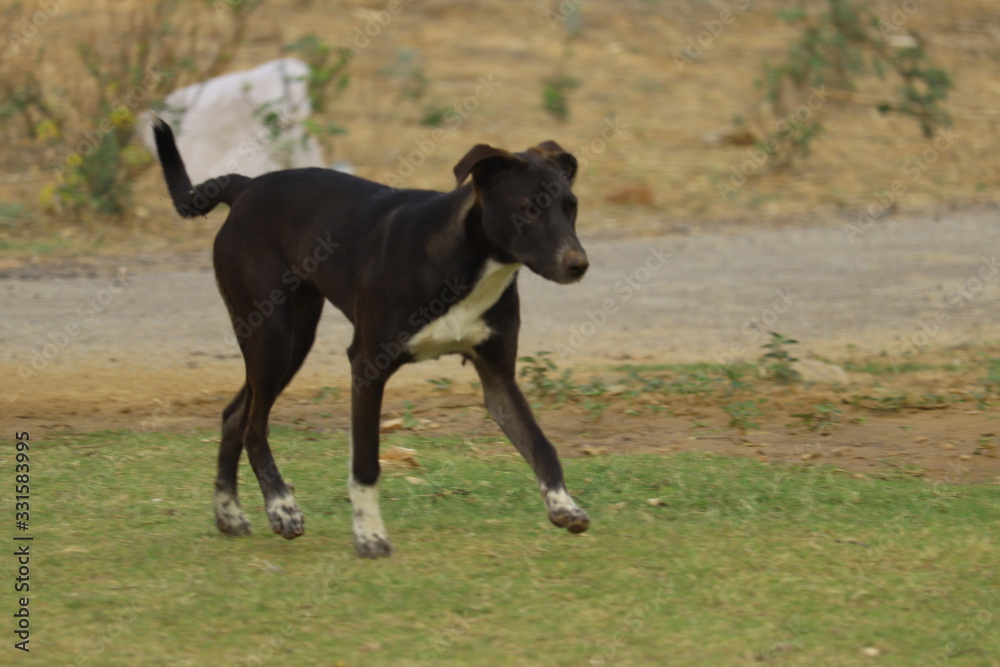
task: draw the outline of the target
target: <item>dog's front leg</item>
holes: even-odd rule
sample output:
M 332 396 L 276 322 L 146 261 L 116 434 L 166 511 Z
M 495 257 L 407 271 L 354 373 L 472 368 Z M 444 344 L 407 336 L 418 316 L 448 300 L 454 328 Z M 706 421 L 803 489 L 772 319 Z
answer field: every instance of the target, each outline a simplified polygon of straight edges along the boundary
M 349 480 L 349 494 L 352 506 L 354 543 L 356 553 L 359 557 L 378 558 L 391 555 L 392 548 L 381 517 L 377 484 L 380 473 L 379 455 L 379 439 L 380 417 L 384 385 L 387 378 L 379 377 L 369 381 L 365 376 L 366 369 L 363 364 L 352 359 L 352 412 L 351 443 L 352 453 Z
M 527 401 L 517 384 L 515 378 L 513 353 L 508 354 L 498 351 L 495 355 L 485 351 L 473 361 L 482 382 L 486 406 L 505 434 L 533 468 L 552 523 L 573 533 L 586 531 L 590 524 L 589 515 L 577 506 L 565 488 L 562 469 L 557 453 L 538 425 Z

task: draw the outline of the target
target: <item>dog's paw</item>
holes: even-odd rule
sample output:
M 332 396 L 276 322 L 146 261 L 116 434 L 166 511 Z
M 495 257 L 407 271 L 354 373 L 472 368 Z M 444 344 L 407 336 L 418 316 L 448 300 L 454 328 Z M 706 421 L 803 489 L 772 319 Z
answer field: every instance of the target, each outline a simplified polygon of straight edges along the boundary
M 571 533 L 581 533 L 587 530 L 590 525 L 590 519 L 586 512 L 576 507 L 575 511 L 560 511 L 549 514 L 549 518 L 552 523 L 558 527 L 565 528 Z
M 236 537 L 251 534 L 251 526 L 246 516 L 242 510 L 236 497 L 228 492 L 216 491 L 214 501 L 216 527 L 224 534 Z
M 353 540 L 355 552 L 358 557 L 374 559 L 392 556 L 393 549 L 387 536 L 370 534 L 362 537 L 355 535 Z
M 304 518 L 292 494 L 288 493 L 271 500 L 267 505 L 267 514 L 269 518 L 272 531 L 287 539 L 292 539 L 304 534 Z
M 590 519 L 586 512 L 578 507 L 563 487 L 558 489 L 548 490 L 543 493 L 550 521 L 555 525 L 566 529 L 572 533 L 580 533 L 586 531 L 590 525 Z

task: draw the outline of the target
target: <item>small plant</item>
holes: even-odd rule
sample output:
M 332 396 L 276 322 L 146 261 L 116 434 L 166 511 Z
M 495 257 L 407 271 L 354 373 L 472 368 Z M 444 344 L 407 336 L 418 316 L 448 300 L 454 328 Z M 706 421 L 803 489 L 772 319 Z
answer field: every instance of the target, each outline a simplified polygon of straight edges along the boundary
M 575 387 L 575 390 L 579 395 L 587 397 L 602 397 L 608 392 L 608 386 L 604 380 L 600 378 L 596 378 L 587 383 L 579 385 Z
M 984 455 L 994 457 L 996 457 L 998 451 L 997 442 L 992 437 L 984 436 L 978 439 L 973 453 L 977 455 Z
M 339 388 L 324 386 L 320 390 L 312 400 L 317 403 L 328 400 L 339 401 L 341 392 Z
M 399 86 L 397 100 L 408 100 L 417 102 L 423 99 L 430 87 L 430 80 L 424 72 L 419 52 L 412 49 L 397 49 L 395 55 L 395 62 L 381 71 L 384 76 L 391 79 L 395 79 Z
M 769 351 L 760 358 L 769 377 L 780 383 L 789 384 L 799 380 L 799 375 L 792 364 L 799 360 L 793 356 L 787 348 L 789 345 L 798 344 L 797 340 L 788 338 L 777 332 L 770 332 L 771 341 L 762 346 Z
M 433 385 L 435 390 L 443 392 L 448 390 L 453 384 L 453 380 L 449 378 L 445 377 L 433 379 L 428 379 L 427 382 Z
M 47 133 L 45 128 L 50 128 L 49 133 L 58 133 L 58 119 L 49 103 L 45 98 L 42 87 L 33 69 L 27 68 L 10 74 L 0 85 L 0 126 L 7 129 L 9 123 L 16 125 L 7 133 L 13 137 L 22 135 L 30 139 L 36 139 Z M 44 52 L 40 50 L 34 65 L 39 65 Z
M 420 123 L 425 126 L 434 127 L 438 127 L 442 125 L 447 117 L 452 108 L 448 106 L 433 106 L 425 109 L 422 117 Z
M 592 421 L 596 422 L 600 420 L 605 410 L 609 407 L 609 403 L 605 401 L 588 399 L 583 401 L 583 407 L 590 416 L 591 420 Z
M 569 116 L 569 106 L 568 97 L 569 93 L 579 86 L 580 82 L 575 78 L 563 75 L 549 78 L 543 82 L 542 89 L 543 108 L 559 121 L 566 122 Z
M 793 414 L 792 416 L 801 419 L 806 428 L 822 433 L 828 433 L 839 424 L 842 411 L 833 404 L 829 403 L 819 404 L 814 406 L 814 411 L 810 412 Z
M 541 89 L 543 109 L 560 122 L 566 122 L 569 117 L 569 94 L 581 84 L 580 80 L 568 74 L 567 70 L 572 54 L 572 45 L 575 39 L 579 37 L 582 29 L 581 15 L 577 8 L 567 16 L 563 26 L 566 31 L 564 36 L 562 54 L 556 65 L 555 72 L 543 80 Z
M 415 407 L 413 403 L 409 401 L 404 401 L 404 411 L 401 418 L 402 420 L 403 427 L 407 429 L 412 429 L 419 424 L 419 420 L 412 414 L 412 409 Z
M 350 77 L 346 70 L 353 55 L 351 50 L 343 47 L 335 49 L 314 34 L 309 34 L 284 47 L 284 52 L 294 52 L 309 66 L 310 70 L 307 86 L 312 112 L 319 114 L 325 112 L 328 101 L 343 92 L 349 83 Z
M 749 387 L 751 385 L 741 380 L 745 375 L 745 371 L 735 365 L 729 365 L 724 368 L 724 374 L 730 385 L 727 392 L 731 395 L 738 391 Z
M 226 69 L 244 40 L 248 18 L 261 0 L 246 0 L 229 7 L 227 21 L 208 21 L 206 13 L 218 11 L 220 3 L 191 3 L 174 0 L 157 0 L 145 3 L 130 3 L 127 8 L 101 10 L 100 28 L 76 30 L 75 61 L 60 62 L 55 80 L 45 69 L 32 66 L 43 62 L 46 39 L 14 38 L 21 30 L 4 31 L 13 42 L 0 61 L 0 127 L 8 138 L 36 142 L 38 161 L 52 174 L 52 181 L 41 189 L 40 202 L 57 210 L 121 217 L 129 207 L 135 177 L 153 161 L 151 155 L 137 143 L 136 120 L 139 112 L 163 97 L 170 89 L 191 81 L 212 77 Z M 7 3 L 11 6 L 0 11 L 0 20 L 9 23 L 21 13 L 20 3 Z M 109 39 L 110 35 L 127 35 L 127 39 Z
M 996 394 L 1000 394 L 1000 359 L 990 359 L 987 368 L 987 377 L 981 382 L 986 392 Z
M 862 407 L 876 412 L 891 413 L 895 413 L 900 411 L 913 403 L 912 399 L 908 393 L 904 391 L 895 391 L 886 395 L 877 397 L 868 395 L 855 395 L 847 402 L 857 407 Z
M 624 385 L 628 388 L 621 394 L 627 398 L 634 398 L 644 393 L 657 393 L 663 390 L 665 382 L 661 377 L 652 377 L 642 374 L 640 370 L 636 368 L 630 368 L 624 381 Z
M 745 400 L 736 402 L 722 406 L 722 408 L 729 416 L 729 426 L 738 429 L 741 433 L 751 429 L 760 429 L 759 425 L 750 419 L 762 416 L 759 404 L 767 399 L 761 399 L 761 401 Z
M 800 0 L 800 6 L 780 12 L 779 17 L 800 30 L 800 38 L 791 48 L 786 59 L 777 65 L 765 64 L 764 78 L 757 82 L 771 108 L 774 128 L 761 143 L 761 149 L 775 157 L 772 167 L 777 170 L 788 167 L 795 159 L 808 157 L 813 139 L 822 131 L 821 108 L 831 91 L 818 99 L 816 92 L 830 85 L 839 97 L 848 97 L 857 86 L 854 79 L 870 71 L 883 81 L 890 73 L 899 82 L 895 99 L 879 102 L 874 107 L 881 113 L 901 113 L 917 120 L 925 137 L 931 138 L 937 129 L 950 125 L 949 116 L 940 105 L 952 86 L 949 74 L 932 63 L 920 37 L 911 31 L 897 35 L 892 34 L 898 28 L 885 25 L 869 7 L 855 0 L 826 0 L 826 12 L 809 14 L 807 2 Z
M 551 360 L 551 351 L 541 351 L 532 356 L 520 357 L 519 361 L 523 364 L 520 370 L 520 377 L 526 381 L 528 392 L 537 397 L 551 399 L 558 403 L 562 403 L 573 396 L 576 388 L 570 380 L 573 371 L 567 368 L 560 373 L 557 365 Z
M 679 376 L 665 385 L 664 391 L 670 393 L 677 393 L 683 395 L 709 395 L 713 393 L 720 381 L 711 377 L 704 370 L 699 370 L 691 374 L 683 374 Z
M 283 51 L 295 53 L 308 65 L 310 71 L 307 80 L 307 89 L 312 113 L 317 115 L 325 112 L 329 103 L 343 92 L 351 81 L 347 69 L 354 52 L 344 47 L 335 49 L 314 34 L 309 34 L 284 47 Z M 346 129 L 339 124 L 331 121 L 322 122 L 315 117 L 309 117 L 303 123 L 308 133 L 318 141 L 328 152 L 332 152 L 332 138 L 346 133 Z
M 14 226 L 28 217 L 28 213 L 24 205 L 16 203 L 12 203 L 0 201 L 0 226 Z

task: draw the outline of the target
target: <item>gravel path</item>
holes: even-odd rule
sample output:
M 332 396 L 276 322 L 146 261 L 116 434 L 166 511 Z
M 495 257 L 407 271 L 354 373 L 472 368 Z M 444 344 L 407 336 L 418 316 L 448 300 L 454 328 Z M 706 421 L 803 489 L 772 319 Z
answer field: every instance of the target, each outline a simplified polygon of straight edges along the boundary
M 805 229 L 725 229 L 708 233 L 619 240 L 583 240 L 593 264 L 583 283 L 563 288 L 522 271 L 520 279 L 523 305 L 521 351 L 551 350 L 567 364 L 586 364 L 613 359 L 661 361 L 756 359 L 771 328 L 801 341 L 797 351 L 836 355 L 852 343 L 862 352 L 912 355 L 911 342 L 941 346 L 1000 339 L 1000 277 L 993 260 L 1000 254 L 1000 227 L 994 215 L 978 212 L 937 219 L 877 222 L 850 241 L 844 227 L 833 224 Z M 86 365 L 181 366 L 238 355 L 205 252 L 179 269 L 141 263 L 87 277 L 48 277 L 35 269 L 33 278 L 14 272 L 0 279 L 0 364 Z M 310 365 L 330 363 L 340 370 L 351 333 L 346 321 L 328 306 Z

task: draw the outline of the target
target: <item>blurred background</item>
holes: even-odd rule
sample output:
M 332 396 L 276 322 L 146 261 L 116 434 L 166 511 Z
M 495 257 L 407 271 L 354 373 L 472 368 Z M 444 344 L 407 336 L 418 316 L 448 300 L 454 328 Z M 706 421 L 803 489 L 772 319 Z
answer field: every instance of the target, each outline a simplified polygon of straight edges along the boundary
M 0 270 L 75 254 L 205 246 L 222 218 L 179 222 L 165 197 L 155 160 L 139 138 L 137 124 L 177 88 L 281 57 L 296 57 L 312 67 L 308 87 L 313 111 L 305 127 L 322 149 L 324 161 L 372 179 L 407 187 L 452 188 L 451 168 L 473 143 L 485 142 L 517 150 L 553 138 L 582 159 L 580 228 L 585 235 L 652 234 L 691 230 L 718 221 L 788 224 L 846 224 L 941 209 L 993 207 L 998 173 L 1000 6 L 985 0 L 874 2 L 843 0 L 586 1 L 366 2 L 323 0 L 241 0 L 65 3 L 2 2 L 3 47 L 0 58 Z
M 1000 664 L 996 607 L 1000 463 L 1000 229 L 995 220 L 1000 157 L 1000 4 L 995 0 L 424 0 L 0 0 L 0 372 L 6 380 L 0 414 L 10 433 L 30 431 L 37 499 L 33 649 L 93 664 L 554 665 L 827 665 Z M 518 151 L 552 139 L 578 156 L 579 234 L 592 263 L 584 282 L 560 287 L 522 270 L 518 381 L 567 465 L 571 492 L 595 517 L 594 529 L 570 544 L 548 527 L 526 468 L 484 408 L 475 369 L 453 357 L 409 366 L 392 379 L 382 408 L 386 489 L 383 508 L 400 555 L 375 570 L 350 551 L 345 471 L 350 425 L 349 323 L 329 307 L 308 360 L 270 415 L 276 456 L 308 515 L 309 535 L 291 545 L 267 532 L 260 496 L 244 461 L 242 498 L 259 534 L 248 542 L 219 539 L 208 510 L 220 414 L 246 375 L 212 271 L 210 249 L 227 207 L 190 221 L 178 218 L 143 135 L 151 109 L 169 117 L 178 89 L 293 57 L 309 66 L 294 111 L 269 98 L 212 108 L 203 144 L 227 138 L 254 154 L 259 140 L 303 142 L 321 163 L 400 187 L 452 189 L 452 167 L 477 142 Z M 13 582 L 18 564 L 9 556 L 0 565 Z M 192 171 L 203 161 L 181 144 Z

